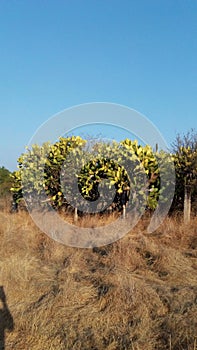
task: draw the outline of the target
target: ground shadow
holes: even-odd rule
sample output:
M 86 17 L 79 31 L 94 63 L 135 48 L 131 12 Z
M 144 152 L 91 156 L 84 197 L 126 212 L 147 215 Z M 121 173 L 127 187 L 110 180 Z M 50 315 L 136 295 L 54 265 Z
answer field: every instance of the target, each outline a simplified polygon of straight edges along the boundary
M 0 307 L 0 350 L 5 350 L 5 331 L 7 330 L 11 331 L 14 329 L 14 325 L 13 318 L 8 308 L 6 301 L 6 296 L 4 291 L 3 286 L 0 286 L 0 300 L 2 304 L 2 307 Z

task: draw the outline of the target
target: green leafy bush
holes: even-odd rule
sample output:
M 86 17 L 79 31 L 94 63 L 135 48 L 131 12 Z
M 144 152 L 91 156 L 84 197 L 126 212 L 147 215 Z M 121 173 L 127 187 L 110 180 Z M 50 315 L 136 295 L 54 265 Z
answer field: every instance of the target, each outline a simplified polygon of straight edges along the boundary
M 123 205 L 130 195 L 132 196 L 132 205 L 139 208 L 146 204 L 149 209 L 155 209 L 159 199 L 165 203 L 168 189 L 171 184 L 164 179 L 168 177 L 169 165 L 169 159 L 172 163 L 172 157 L 168 154 L 164 152 L 153 152 L 152 148 L 147 145 L 143 147 L 139 145 L 137 141 L 132 141 L 127 139 L 119 143 L 114 141 L 114 143 L 94 142 L 90 145 L 84 140 L 78 136 L 76 137 L 72 136 L 67 138 L 62 137 L 53 145 L 46 143 L 41 146 L 34 145 L 18 158 L 18 171 L 14 172 L 13 177 L 13 185 L 11 189 L 15 197 L 16 202 L 20 202 L 24 195 L 29 205 L 35 208 L 37 204 L 44 206 L 49 201 L 54 208 L 58 209 L 69 206 L 72 198 L 72 207 L 80 207 L 81 203 L 86 201 L 86 203 L 93 202 L 99 199 L 103 201 L 103 207 L 107 208 L 111 204 L 117 209 L 122 209 Z M 108 203 L 108 197 L 113 194 L 112 202 Z M 165 181 L 161 184 L 161 178 Z M 126 199 L 123 199 L 126 192 Z M 75 184 L 76 191 L 73 190 Z

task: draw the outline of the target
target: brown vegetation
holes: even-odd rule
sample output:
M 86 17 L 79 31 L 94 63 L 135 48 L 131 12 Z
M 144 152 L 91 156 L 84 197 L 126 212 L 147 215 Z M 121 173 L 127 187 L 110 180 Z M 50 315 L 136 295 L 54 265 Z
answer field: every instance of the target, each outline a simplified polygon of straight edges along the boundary
M 197 348 L 197 217 L 193 218 L 189 226 L 185 226 L 180 218 L 167 218 L 164 223 L 155 233 L 148 235 L 146 229 L 148 218 L 141 220 L 134 230 L 122 239 L 105 247 L 89 249 L 72 248 L 59 244 L 40 232 L 26 212 L 11 214 L 5 210 L 0 212 L 0 285 L 4 286 L 8 306 L 14 321 L 14 330 L 6 333 L 6 350 L 103 350 L 151 350 L 156 349 L 193 350 Z

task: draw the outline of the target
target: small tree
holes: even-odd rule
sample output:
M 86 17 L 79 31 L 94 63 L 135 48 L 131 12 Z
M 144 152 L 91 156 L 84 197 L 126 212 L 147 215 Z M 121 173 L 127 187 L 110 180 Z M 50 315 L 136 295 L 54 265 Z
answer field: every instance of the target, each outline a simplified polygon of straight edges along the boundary
M 197 184 L 197 134 L 194 129 L 190 129 L 192 130 L 182 136 L 178 134 L 175 141 L 172 145 L 174 153 L 174 157 L 176 173 L 176 187 L 175 196 L 173 204 L 173 208 L 184 210 L 184 218 L 187 223 L 190 219 L 191 205 L 195 203 L 197 199 L 197 192 L 196 188 Z

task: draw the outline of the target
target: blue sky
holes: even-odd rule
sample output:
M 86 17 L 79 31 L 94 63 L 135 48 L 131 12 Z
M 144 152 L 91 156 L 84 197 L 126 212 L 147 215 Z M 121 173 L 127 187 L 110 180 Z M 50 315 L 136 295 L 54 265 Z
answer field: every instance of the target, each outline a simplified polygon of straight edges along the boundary
M 17 159 L 38 127 L 56 113 L 72 106 L 90 102 L 111 102 L 125 105 L 138 111 L 149 118 L 157 127 L 169 144 L 173 141 L 177 132 L 182 133 L 197 127 L 197 0 L 191 0 L 92 0 L 17 0 L 0 0 L 0 111 L 1 119 L 0 164 L 11 170 L 15 169 Z

